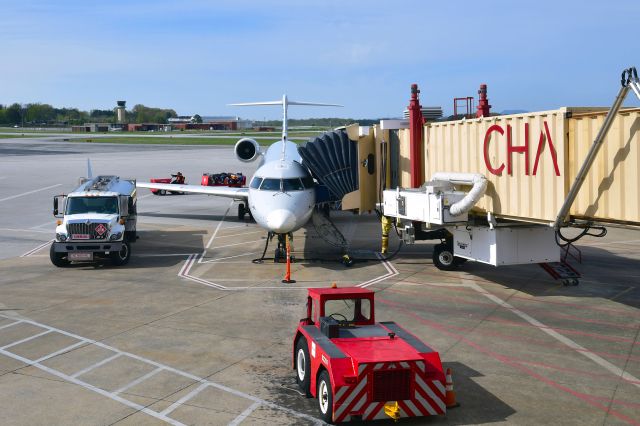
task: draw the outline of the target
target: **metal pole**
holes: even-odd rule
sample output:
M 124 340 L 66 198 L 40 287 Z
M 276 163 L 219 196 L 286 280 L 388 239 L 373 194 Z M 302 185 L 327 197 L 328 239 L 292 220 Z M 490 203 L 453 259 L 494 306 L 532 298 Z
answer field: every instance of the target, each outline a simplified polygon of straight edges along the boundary
M 629 91 L 629 80 L 625 85 L 623 80 L 623 84 L 613 104 L 606 117 L 604 122 L 595 139 L 590 150 L 573 183 L 568 195 L 557 216 L 554 225 L 554 229 L 558 230 L 563 225 L 571 207 L 600 149 L 611 126 Z

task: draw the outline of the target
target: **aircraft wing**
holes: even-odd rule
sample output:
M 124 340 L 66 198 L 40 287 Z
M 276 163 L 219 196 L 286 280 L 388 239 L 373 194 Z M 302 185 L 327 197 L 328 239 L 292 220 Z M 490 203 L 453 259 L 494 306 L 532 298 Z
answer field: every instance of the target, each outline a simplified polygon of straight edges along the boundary
M 136 182 L 136 187 L 162 190 L 169 191 L 190 193 L 211 195 L 237 199 L 238 200 L 248 200 L 248 188 L 244 187 L 212 186 L 193 185 L 181 184 L 168 184 L 144 182 Z

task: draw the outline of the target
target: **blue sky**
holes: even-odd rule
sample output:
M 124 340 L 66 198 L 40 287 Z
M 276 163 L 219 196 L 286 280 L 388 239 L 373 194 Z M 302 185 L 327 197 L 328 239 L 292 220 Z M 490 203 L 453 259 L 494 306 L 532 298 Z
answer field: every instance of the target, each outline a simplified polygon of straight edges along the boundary
M 453 1 L 286 1 L 235 0 L 231 1 L 60 1 L 0 0 L 0 104 L 41 102 L 59 106 L 74 106 L 85 110 L 113 108 L 116 100 L 125 99 L 129 108 L 139 103 L 149 106 L 173 108 L 180 114 L 235 115 L 256 119 L 280 117 L 278 108 L 261 107 L 253 109 L 228 107 L 228 103 L 279 99 L 286 92 L 291 99 L 344 104 L 344 108 L 297 108 L 290 111 L 292 117 L 335 116 L 362 118 L 399 116 L 408 103 L 410 83 L 419 83 L 423 105 L 440 105 L 450 114 L 453 97 L 475 96 L 480 83 L 487 83 L 490 101 L 496 111 L 507 109 L 543 110 L 566 106 L 609 106 L 618 90 L 620 70 L 631 65 L 640 66 L 640 48 L 637 35 L 640 1 Z M 630 98 L 625 105 L 639 105 L 639 101 Z

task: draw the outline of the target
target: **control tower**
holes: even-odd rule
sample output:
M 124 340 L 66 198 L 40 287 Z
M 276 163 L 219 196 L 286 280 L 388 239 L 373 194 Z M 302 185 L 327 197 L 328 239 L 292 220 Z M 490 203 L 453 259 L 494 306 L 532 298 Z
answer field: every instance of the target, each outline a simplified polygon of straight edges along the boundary
M 126 121 L 125 109 L 126 101 L 117 101 L 116 113 L 117 123 L 118 124 L 124 124 Z

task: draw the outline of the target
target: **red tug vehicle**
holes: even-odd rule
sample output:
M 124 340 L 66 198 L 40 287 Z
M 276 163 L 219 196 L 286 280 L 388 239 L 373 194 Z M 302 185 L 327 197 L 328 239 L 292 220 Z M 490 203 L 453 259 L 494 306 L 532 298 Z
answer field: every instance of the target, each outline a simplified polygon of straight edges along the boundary
M 372 290 L 357 287 L 339 288 L 308 288 L 307 307 L 307 317 L 300 320 L 293 343 L 293 367 L 296 371 L 296 382 L 306 397 L 317 397 L 320 415 L 325 422 L 336 423 L 359 419 L 370 420 L 446 414 L 446 398 L 445 377 L 439 354 L 410 333 L 394 322 L 375 322 L 374 294 Z

